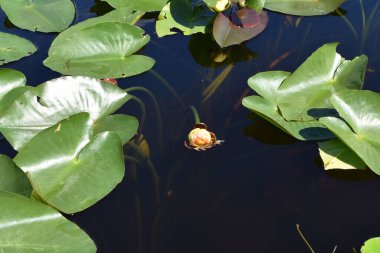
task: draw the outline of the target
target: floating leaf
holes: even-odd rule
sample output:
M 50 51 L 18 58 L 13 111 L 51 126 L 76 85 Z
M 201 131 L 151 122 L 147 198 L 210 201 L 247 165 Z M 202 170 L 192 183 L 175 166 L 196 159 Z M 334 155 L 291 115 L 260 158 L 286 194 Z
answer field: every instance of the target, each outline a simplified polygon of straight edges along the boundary
M 330 116 L 332 106 L 329 99 L 334 94 L 339 91 L 349 89 L 361 89 L 363 84 L 368 58 L 364 55 L 355 58 L 351 61 L 345 60 L 336 52 L 337 43 L 329 43 L 321 47 L 317 50 L 293 73 L 280 85 L 278 96 L 278 104 L 284 118 L 289 121 L 294 120 L 300 120 L 305 121 L 317 119 L 322 116 Z
M 243 8 L 237 11 L 233 11 L 230 18 L 226 17 L 223 13 L 219 13 L 216 18 L 214 22 L 213 29 L 213 34 L 216 41 L 221 47 L 226 47 L 232 45 L 239 44 L 243 42 L 253 38 L 263 31 L 266 27 L 268 20 L 267 12 L 263 11 L 259 14 L 254 10 L 247 8 Z
M 43 204 L 9 192 L 0 191 L 0 252 L 8 252 L 47 253 L 96 253 L 96 247 L 91 238 L 76 225 L 67 220 L 57 211 Z
M 0 190 L 11 192 L 29 197 L 30 197 L 32 190 L 31 185 L 27 177 L 23 171 L 18 167 L 14 164 L 13 160 L 8 157 L 4 155 L 0 154 Z
M 48 32 L 59 32 L 67 28 L 74 19 L 75 9 L 71 0 L 32 0 L 34 1 L 26 0 L 0 0 L 1 6 L 11 22 L 17 26 L 31 31 Z
M 9 92 L 15 88 L 23 86 L 26 84 L 26 79 L 23 73 L 20 72 L 16 70 L 3 68 L 4 69 L 0 69 L 0 104 L 1 106 L 1 101 L 4 96 Z
M 333 136 L 322 124 L 317 121 L 301 122 L 303 121 L 286 121 L 282 116 L 276 104 L 278 93 L 278 88 L 284 80 L 288 77 L 290 73 L 281 71 L 271 71 L 259 73 L 250 78 L 248 82 L 251 88 L 255 90 L 261 96 L 253 96 L 245 97 L 242 102 L 242 105 L 253 111 L 265 119 L 285 132 L 300 140 L 315 140 L 332 138 Z
M 125 23 L 133 25 L 141 18 L 144 12 L 133 12 L 133 10 L 129 8 L 122 8 L 120 9 L 114 10 L 102 16 L 97 17 L 88 19 L 82 22 L 75 24 L 59 34 L 54 40 L 51 45 L 49 49 L 49 55 L 52 55 L 55 48 L 66 42 L 65 41 L 66 39 L 76 35 L 80 31 L 84 29 L 88 28 L 97 24 L 111 22 L 116 22 Z
M 380 153 L 380 113 L 378 109 L 380 106 L 380 94 L 369 91 L 350 91 L 349 90 L 339 92 L 330 99 L 332 103 L 342 119 L 331 117 L 324 117 L 319 120 L 322 123 L 335 134 L 338 138 L 355 152 L 368 166 L 372 170 L 377 174 L 380 174 L 380 165 L 379 161 Z
M 16 61 L 22 58 L 30 55 L 34 53 L 37 49 L 31 42 L 18 36 L 6 33 L 0 32 L 0 66 L 9 62 Z
M 162 10 L 162 9 L 168 1 L 169 0 L 137 0 L 139 1 L 133 0 L 103 0 L 101 1 L 105 1 L 113 7 L 116 8 L 123 8 L 127 7 L 137 11 L 158 11 Z
M 245 5 L 250 8 L 257 11 L 257 12 L 261 12 L 264 7 L 265 3 L 265 0 L 245 0 Z
M 370 239 L 365 242 L 361 249 L 361 253 L 380 253 L 380 237 L 375 237 Z
M 149 57 L 141 55 L 132 55 L 148 43 L 150 39 L 149 35 L 144 35 L 144 30 L 136 26 L 124 23 L 113 22 L 101 23 L 78 31 L 70 36 L 66 37 L 64 43 L 57 45 L 49 56 L 44 62 L 44 65 L 54 70 L 66 75 L 77 75 L 88 76 L 98 78 L 117 78 L 126 77 L 139 74 L 150 69 L 154 64 L 154 60 Z
M 271 10 L 293 15 L 309 16 L 320 15 L 324 15 L 329 13 L 333 11 L 347 0 L 325 0 L 311 1 L 289 0 L 265 0 L 264 8 Z
M 112 113 L 121 107 L 130 97 L 127 93 L 117 87 L 93 78 L 81 77 L 69 77 L 69 76 L 52 80 L 42 84 L 26 92 L 17 98 L 9 109 L 0 116 L 0 130 L 14 148 L 18 150 L 34 136 L 41 131 L 74 114 L 81 112 L 88 112 L 94 121 Z
M 159 19 L 156 23 L 156 32 L 159 37 L 162 37 L 168 35 L 176 34 L 175 28 L 183 32 L 184 35 L 189 35 L 197 33 L 206 33 L 206 26 L 211 22 L 212 18 L 208 10 L 201 6 L 193 6 L 189 1 L 183 0 L 177 0 L 171 2 L 165 6 L 162 10 L 160 14 Z
M 104 117 L 95 122 L 94 127 L 94 135 L 104 132 L 108 131 L 112 131 L 117 133 L 120 137 L 123 145 L 128 142 L 131 138 L 135 136 L 137 132 L 139 124 L 138 120 L 135 117 L 127 115 L 110 115 L 105 117 Z
M 349 169 L 365 169 L 366 165 L 353 151 L 342 142 L 338 139 L 333 139 L 326 141 L 322 142 L 318 142 L 319 150 L 320 155 L 323 161 L 325 170 L 338 169 L 348 170 Z
M 15 163 L 25 172 L 27 173 L 35 191 L 45 202 L 63 212 L 68 213 L 73 213 L 81 211 L 91 206 L 109 193 L 122 179 L 124 175 L 124 160 L 121 140 L 117 133 L 109 132 L 103 132 L 93 137 L 93 122 L 88 113 L 81 113 L 70 117 L 47 129 L 38 134 L 23 147 L 14 159 Z

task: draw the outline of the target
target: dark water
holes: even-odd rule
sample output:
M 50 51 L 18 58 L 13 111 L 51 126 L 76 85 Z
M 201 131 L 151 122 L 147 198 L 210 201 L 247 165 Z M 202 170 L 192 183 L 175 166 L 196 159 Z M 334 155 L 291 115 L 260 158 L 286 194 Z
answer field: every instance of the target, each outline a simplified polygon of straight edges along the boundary
M 225 51 L 227 64 L 215 64 L 211 59 L 221 54 L 207 36 L 197 35 L 187 37 L 179 35 L 158 39 L 154 31 L 154 22 L 147 17 L 140 23 L 152 39 L 142 53 L 157 59 L 154 69 L 179 95 L 179 101 L 152 72 L 119 81 L 119 87 L 140 86 L 150 89 L 158 99 L 163 119 L 164 138 L 162 154 L 158 137 L 157 117 L 152 103 L 146 94 L 135 93 L 146 102 L 147 116 L 143 131 L 150 147 L 151 159 L 161 178 L 161 204 L 159 209 L 155 208 L 153 180 L 147 167 L 143 165 L 138 166 L 128 163 L 126 179 L 108 196 L 90 209 L 69 217 L 86 231 L 96 242 L 99 253 L 140 252 L 185 253 L 189 252 L 248 253 L 309 252 L 296 229 L 298 223 L 316 252 L 332 252 L 337 244 L 336 252 L 353 252 L 352 248 L 358 249 L 366 239 L 380 235 L 380 204 L 376 194 L 380 192 L 380 179 L 369 172 L 324 172 L 315 142 L 302 142 L 295 140 L 272 127 L 240 105 L 241 97 L 253 93 L 247 89 L 246 80 L 259 71 L 276 70 L 294 71 L 315 49 L 327 42 L 340 41 L 338 52 L 349 59 L 362 53 L 369 55 L 369 64 L 364 88 L 380 92 L 380 52 L 377 47 L 380 28 L 377 18 L 380 12 L 375 12 L 373 22 L 367 25 L 367 33 L 362 32 L 362 12 L 358 0 L 349 0 L 341 7 L 347 11 L 346 17 L 356 30 L 357 37 L 342 17 L 331 15 L 320 17 L 303 17 L 296 28 L 296 18 L 270 12 L 268 28 L 261 35 L 244 45 Z M 29 84 L 35 85 L 60 75 L 41 65 L 55 34 L 37 34 L 12 27 L 5 19 L 5 15 L 0 13 L 1 21 L 5 21 L 0 30 L 20 35 L 33 41 L 40 49 L 35 55 L 4 66 L 22 71 L 27 77 Z M 225 143 L 206 152 L 198 152 L 186 149 L 182 144 L 193 124 L 191 113 L 182 106 L 196 106 L 202 119 Z M 74 1 L 77 7 L 77 22 L 110 10 L 106 5 L 89 0 Z M 203 102 L 202 94 L 215 77 L 225 69 L 231 61 L 235 63 L 230 73 L 211 97 Z M 364 11 L 367 22 L 378 0 L 365 0 Z M 130 102 L 121 111 L 139 117 L 139 107 Z M 14 152 L 3 140 L 0 144 L 1 152 L 13 156 Z M 136 168 L 137 179 L 132 178 Z

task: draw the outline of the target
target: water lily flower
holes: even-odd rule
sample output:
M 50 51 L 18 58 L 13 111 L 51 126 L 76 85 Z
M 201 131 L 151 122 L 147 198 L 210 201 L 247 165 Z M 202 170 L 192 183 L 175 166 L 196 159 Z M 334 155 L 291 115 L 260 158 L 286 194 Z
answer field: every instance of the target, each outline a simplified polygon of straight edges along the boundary
M 197 151 L 203 151 L 210 148 L 215 146 L 216 145 L 220 145 L 225 140 L 217 140 L 215 135 L 214 133 L 207 130 L 207 126 L 203 123 L 197 123 L 188 135 L 188 138 L 184 143 L 187 148 L 196 150 Z

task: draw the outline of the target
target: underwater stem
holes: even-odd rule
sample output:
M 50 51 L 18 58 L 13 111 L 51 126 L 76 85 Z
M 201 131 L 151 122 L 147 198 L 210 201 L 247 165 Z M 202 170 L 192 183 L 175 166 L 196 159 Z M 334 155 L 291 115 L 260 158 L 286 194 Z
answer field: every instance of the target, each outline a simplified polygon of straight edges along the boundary
M 144 125 L 146 114 L 146 110 L 145 105 L 142 100 L 134 96 L 131 96 L 131 99 L 137 102 L 139 105 L 141 109 L 141 115 L 138 129 L 137 133 L 137 137 L 136 137 L 138 140 L 141 134 L 143 125 Z
M 299 224 L 296 224 L 296 227 L 298 232 L 305 243 L 309 249 L 311 253 L 315 253 L 315 252 L 312 247 L 304 236 L 300 229 L 300 228 Z
M 194 117 L 195 124 L 199 124 L 200 123 L 200 119 L 197 109 L 193 106 L 189 106 L 189 108 L 192 112 Z

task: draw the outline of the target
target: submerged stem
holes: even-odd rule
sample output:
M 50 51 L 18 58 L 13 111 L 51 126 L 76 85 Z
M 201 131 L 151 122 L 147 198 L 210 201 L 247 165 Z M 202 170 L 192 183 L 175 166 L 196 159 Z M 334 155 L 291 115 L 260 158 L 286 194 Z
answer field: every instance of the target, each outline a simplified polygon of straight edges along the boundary
M 140 139 L 139 138 L 141 134 L 143 125 L 144 125 L 146 114 L 146 110 L 145 105 L 142 100 L 134 96 L 131 96 L 131 99 L 137 102 L 139 105 L 141 109 L 141 114 L 140 121 L 137 133 L 137 135 L 136 139 Z
M 315 253 L 315 252 L 310 244 L 304 236 L 300 229 L 300 228 L 299 224 L 296 224 L 296 227 L 298 232 L 305 243 L 309 249 L 311 253 Z
M 199 124 L 200 123 L 200 119 L 197 109 L 193 106 L 189 106 L 189 108 L 192 112 L 194 117 L 195 124 Z
M 158 141 L 161 155 L 163 152 L 163 126 L 162 117 L 158 102 L 156 98 L 153 93 L 149 90 L 143 87 L 131 87 L 124 90 L 125 92 L 142 91 L 148 94 L 153 102 L 156 112 L 157 115 Z

